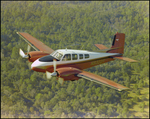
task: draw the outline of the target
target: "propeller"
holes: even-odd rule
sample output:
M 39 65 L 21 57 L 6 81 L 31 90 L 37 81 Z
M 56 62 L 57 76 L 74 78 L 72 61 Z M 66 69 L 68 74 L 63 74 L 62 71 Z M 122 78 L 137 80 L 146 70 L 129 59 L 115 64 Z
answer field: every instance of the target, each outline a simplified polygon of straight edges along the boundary
M 30 51 L 31 47 L 28 43 L 27 51 L 27 55 Z
M 54 58 L 53 63 L 53 65 L 54 71 L 55 72 L 51 73 L 47 71 L 46 70 L 46 75 L 47 79 L 52 79 L 52 77 L 55 77 L 55 79 L 57 75 L 56 68 L 56 60 Z
M 61 85 L 63 84 L 64 80 L 64 79 L 59 77 L 58 80 Z
M 19 53 L 21 57 L 22 55 L 22 58 L 30 58 L 28 57 L 30 56 L 26 55 L 25 54 L 20 48 Z
M 46 75 L 47 79 L 51 79 L 55 78 L 56 79 L 57 78 L 56 65 L 56 61 L 57 60 L 53 59 L 53 65 L 54 71 L 55 72 L 51 73 L 47 71 L 46 70 Z M 61 85 L 63 84 L 64 80 L 63 78 L 58 77 L 58 81 L 59 81 Z
M 28 53 L 29 53 L 31 48 L 29 44 L 28 43 L 27 52 L 27 56 L 22 50 L 21 48 L 19 51 L 20 56 L 24 57 L 22 58 L 27 58 L 28 60 L 29 56 Z
M 58 78 L 55 76 L 57 76 L 57 72 L 49 73 L 51 72 L 46 71 L 46 75 L 47 79 L 56 79 L 57 78 L 58 80 L 61 85 L 63 84 L 64 80 L 65 79 L 58 77 Z M 55 75 L 55 73 L 56 73 L 56 74 Z

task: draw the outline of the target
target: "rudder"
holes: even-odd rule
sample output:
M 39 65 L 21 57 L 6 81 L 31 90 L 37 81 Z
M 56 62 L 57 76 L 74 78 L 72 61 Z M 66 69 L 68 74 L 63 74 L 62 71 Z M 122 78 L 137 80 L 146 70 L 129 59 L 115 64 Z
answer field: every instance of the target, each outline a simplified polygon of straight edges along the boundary
M 123 33 L 118 33 L 118 32 L 114 35 L 114 39 L 111 47 L 112 49 L 106 52 L 111 53 L 119 53 L 123 54 L 124 52 L 124 48 L 125 38 L 125 34 Z

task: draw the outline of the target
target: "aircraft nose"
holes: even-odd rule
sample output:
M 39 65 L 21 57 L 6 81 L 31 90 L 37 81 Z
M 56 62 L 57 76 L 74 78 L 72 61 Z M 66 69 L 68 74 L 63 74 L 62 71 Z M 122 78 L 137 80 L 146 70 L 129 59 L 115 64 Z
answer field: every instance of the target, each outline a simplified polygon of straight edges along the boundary
M 31 70 L 39 72 L 45 72 L 46 71 L 45 64 L 44 63 L 39 61 L 39 59 L 38 59 L 32 63 L 31 66 Z
M 31 66 L 32 71 L 33 69 L 38 67 L 39 63 L 39 61 L 37 60 L 33 62 Z

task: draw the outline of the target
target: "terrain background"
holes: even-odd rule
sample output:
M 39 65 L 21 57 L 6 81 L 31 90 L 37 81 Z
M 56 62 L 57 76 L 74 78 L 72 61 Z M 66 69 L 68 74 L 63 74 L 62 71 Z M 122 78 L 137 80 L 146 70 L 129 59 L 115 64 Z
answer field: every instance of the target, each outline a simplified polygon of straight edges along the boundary
M 54 1 L 56 2 L 48 1 L 37 2 L 33 1 L 20 1 L 22 2 L 14 1 L 11 2 L 7 1 L 1 1 L 1 117 L 95 117 L 141 117 L 149 117 L 149 1 L 87 1 L 76 1 L 72 2 L 68 1 L 64 2 Z M 125 45 L 124 56 L 130 58 L 140 61 L 137 63 L 131 63 L 124 61 L 117 60 L 87 69 L 85 70 L 107 78 L 130 88 L 129 91 L 118 92 L 118 91 L 93 82 L 88 81 L 85 79 L 81 79 L 77 81 L 67 81 L 61 86 L 57 80 L 47 80 L 45 74 L 32 71 L 30 71 L 30 64 L 26 59 L 22 59 L 19 55 L 19 48 L 21 48 L 25 51 L 27 51 L 27 43 L 20 37 L 15 32 L 27 32 L 50 47 L 55 50 L 62 48 L 82 49 L 94 51 L 98 50 L 93 44 L 103 44 L 108 47 L 110 47 L 112 43 L 114 35 L 117 32 L 125 33 Z

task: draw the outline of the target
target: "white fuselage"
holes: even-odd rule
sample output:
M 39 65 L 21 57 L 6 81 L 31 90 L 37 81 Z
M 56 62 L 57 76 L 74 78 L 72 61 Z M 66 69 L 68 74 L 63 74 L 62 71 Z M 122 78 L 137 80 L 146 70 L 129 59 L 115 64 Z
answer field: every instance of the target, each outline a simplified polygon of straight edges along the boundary
M 64 49 L 60 49 L 58 50 L 57 50 L 50 54 L 50 55 L 55 57 L 59 57 L 59 61 L 57 61 L 57 65 L 62 64 L 67 64 L 74 63 L 85 62 L 89 60 L 104 58 L 110 56 L 120 55 L 118 54 L 120 53 L 108 53 L 92 52 L 84 50 L 80 50 Z M 45 66 L 49 66 L 53 65 L 53 62 L 42 62 L 38 60 L 40 59 L 38 59 L 32 63 L 31 68 L 32 69 L 34 67 L 40 68 L 41 66 L 41 68 Z M 67 55 L 71 56 L 70 57 L 70 59 L 68 60 L 64 60 L 64 57 Z M 75 58 L 72 56 L 76 56 Z M 60 55 L 57 55 L 58 54 Z

